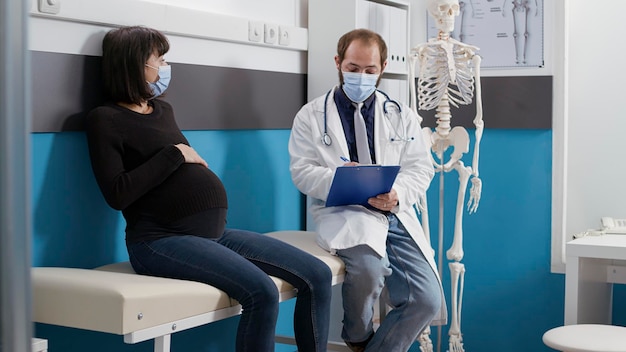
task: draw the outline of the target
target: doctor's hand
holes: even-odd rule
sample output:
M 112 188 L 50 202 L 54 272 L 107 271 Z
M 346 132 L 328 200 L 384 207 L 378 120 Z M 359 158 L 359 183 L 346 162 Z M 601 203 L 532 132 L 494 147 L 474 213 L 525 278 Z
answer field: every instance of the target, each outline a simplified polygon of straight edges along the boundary
M 394 207 L 398 205 L 399 200 L 396 192 L 393 188 L 389 193 L 381 194 L 377 196 L 368 199 L 368 204 L 380 210 L 387 211 L 391 211 Z
M 185 161 L 185 163 L 195 163 L 203 165 L 203 166 L 208 167 L 208 163 L 191 147 L 185 144 L 181 143 L 176 145 L 175 145 L 181 152 L 183 154 Z

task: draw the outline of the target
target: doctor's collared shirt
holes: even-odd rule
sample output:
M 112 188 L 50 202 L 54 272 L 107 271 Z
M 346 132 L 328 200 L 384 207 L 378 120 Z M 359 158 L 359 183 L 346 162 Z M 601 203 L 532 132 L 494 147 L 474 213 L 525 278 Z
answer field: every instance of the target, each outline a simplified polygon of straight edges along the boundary
M 342 124 L 350 155 L 350 160 L 358 161 L 356 141 L 354 129 L 354 113 L 356 108 L 353 102 L 348 99 L 342 89 L 336 89 L 334 95 L 334 101 L 337 107 Z M 368 142 L 372 163 L 375 164 L 376 160 L 373 142 L 375 106 L 376 94 L 373 94 L 363 102 L 361 113 L 365 121 L 368 138 Z

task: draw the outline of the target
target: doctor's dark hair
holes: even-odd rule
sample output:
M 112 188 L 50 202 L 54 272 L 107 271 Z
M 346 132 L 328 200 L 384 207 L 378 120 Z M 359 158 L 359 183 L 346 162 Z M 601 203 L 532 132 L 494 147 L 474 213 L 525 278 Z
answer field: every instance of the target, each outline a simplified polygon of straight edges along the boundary
M 153 97 L 151 89 L 146 81 L 145 72 L 145 65 L 152 54 L 159 56 L 163 55 L 169 51 L 169 43 L 165 35 L 154 29 L 141 26 L 126 26 L 108 31 L 102 42 L 102 75 L 105 91 L 114 102 L 120 102 L 138 104 Z
M 387 47 L 383 38 L 376 32 L 366 29 L 356 29 L 344 34 L 339 40 L 337 46 L 337 53 L 340 63 L 343 62 L 345 55 L 347 49 L 352 42 L 356 40 L 359 40 L 370 45 L 377 44 L 379 49 L 381 63 L 379 64 L 384 68 L 384 64 L 387 59 Z

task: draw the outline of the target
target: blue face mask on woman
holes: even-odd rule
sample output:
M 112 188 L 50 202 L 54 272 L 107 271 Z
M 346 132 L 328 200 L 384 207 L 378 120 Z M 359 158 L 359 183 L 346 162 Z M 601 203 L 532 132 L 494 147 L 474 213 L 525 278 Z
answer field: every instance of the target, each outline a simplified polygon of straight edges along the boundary
M 160 66 L 156 67 L 146 64 L 146 66 L 158 71 L 158 80 L 155 82 L 147 82 L 151 88 L 153 95 L 153 99 L 163 94 L 168 87 L 169 83 L 171 79 L 171 66 L 169 65 Z
M 364 102 L 376 89 L 376 84 L 380 75 L 376 74 L 372 74 L 348 72 L 342 71 L 343 81 L 343 91 L 350 100 L 356 103 Z

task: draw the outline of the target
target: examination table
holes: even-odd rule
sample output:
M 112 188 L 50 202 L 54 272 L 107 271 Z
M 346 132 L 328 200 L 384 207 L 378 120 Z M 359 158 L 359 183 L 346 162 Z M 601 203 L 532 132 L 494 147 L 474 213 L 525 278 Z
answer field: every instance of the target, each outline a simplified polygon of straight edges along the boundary
M 52 267 L 32 267 L 33 318 L 35 322 L 123 335 L 125 343 L 131 344 L 154 339 L 154 352 L 170 352 L 171 334 L 240 314 L 241 307 L 235 300 L 216 288 L 199 282 L 139 275 L 134 272 L 129 262 L 122 262 L 91 269 Z M 314 232 L 302 231 L 277 231 L 265 235 L 279 239 L 316 256 L 329 266 L 332 272 L 334 285 L 343 282 L 344 264 L 339 258 L 328 253 L 316 244 Z M 295 290 L 290 284 L 272 277 L 280 293 L 280 300 L 284 301 L 295 297 Z M 349 350 L 343 343 L 329 342 L 328 350 L 345 351 Z M 276 342 L 295 344 L 293 337 L 276 336 Z M 49 342 L 53 347 L 54 341 Z

